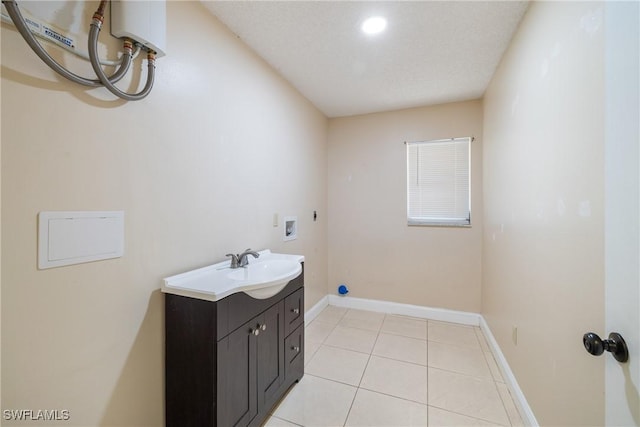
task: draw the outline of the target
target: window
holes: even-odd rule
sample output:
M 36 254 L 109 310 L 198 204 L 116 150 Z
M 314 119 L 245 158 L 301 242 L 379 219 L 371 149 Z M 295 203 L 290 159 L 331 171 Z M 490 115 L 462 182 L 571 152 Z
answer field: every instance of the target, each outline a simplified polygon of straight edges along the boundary
M 470 137 L 407 143 L 407 213 L 409 225 L 458 226 L 467 226 L 471 225 L 470 204 Z

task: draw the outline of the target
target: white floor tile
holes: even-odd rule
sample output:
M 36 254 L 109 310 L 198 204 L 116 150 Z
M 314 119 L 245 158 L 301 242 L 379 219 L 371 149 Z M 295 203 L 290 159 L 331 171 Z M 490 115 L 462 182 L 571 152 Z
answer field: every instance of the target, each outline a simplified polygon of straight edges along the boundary
M 492 422 L 502 425 L 509 425 L 509 420 L 493 380 L 477 378 L 465 375 L 433 368 L 428 368 L 428 404 L 445 410 Z
M 360 353 L 348 350 L 322 345 L 317 351 L 313 358 L 305 367 L 305 372 L 315 376 L 356 386 L 360 384 L 361 379 L 369 358 L 369 354 Z
M 474 347 L 475 348 L 480 348 L 480 344 L 476 335 L 475 328 L 471 326 L 451 324 L 451 323 L 428 321 L 428 340 L 449 344 Z
M 371 356 L 361 383 L 361 388 L 370 390 L 425 404 L 427 403 L 427 368 L 420 365 L 374 356 Z
M 322 343 L 305 340 L 304 353 L 305 360 L 305 365 L 307 365 L 313 357 L 321 345 L 321 344 Z
M 353 309 L 349 309 L 343 318 L 348 319 L 355 319 L 368 320 L 374 322 L 378 322 L 381 324 L 385 317 L 385 313 L 378 312 L 365 310 Z
M 289 393 L 264 426 L 269 427 L 383 426 L 388 427 L 411 426 L 446 426 L 523 426 L 522 420 L 481 330 L 476 327 L 422 319 L 328 306 L 305 330 L 305 376 Z
M 492 375 L 484 355 L 480 348 L 466 347 L 441 343 L 433 341 L 428 343 L 428 366 L 478 377 L 491 379 Z
M 313 321 L 320 321 L 326 323 L 332 324 L 333 326 L 337 325 L 349 309 L 337 307 L 329 305 L 329 306 L 325 307 L 321 313 Z
M 316 319 L 310 325 L 306 326 L 305 331 L 305 338 L 306 342 L 313 342 L 322 343 L 326 338 L 333 330 L 336 326 L 334 324 L 323 322 Z
M 500 426 L 501 425 L 454 413 L 434 407 L 429 407 L 429 427 L 484 427 Z
M 377 336 L 377 332 L 361 329 L 345 327 L 338 325 L 325 340 L 323 344 L 332 346 L 370 354 L 376 341 Z
M 398 335 L 380 333 L 377 340 L 372 354 L 383 357 L 409 362 L 427 366 L 427 341 Z
M 385 315 L 382 313 L 367 311 L 350 309 L 340 321 L 340 326 L 350 327 L 374 331 L 379 331 L 382 325 Z
M 289 393 L 273 413 L 275 417 L 306 427 L 316 427 L 343 426 L 354 398 L 357 388 L 309 375 L 305 375 L 302 379 Z
M 402 426 L 426 426 L 428 421 L 428 414 L 426 405 L 362 389 L 359 389 L 357 393 L 345 426 L 379 427 Z
M 418 319 L 409 318 L 401 316 L 387 315 L 384 320 L 381 330 L 384 333 L 400 335 L 420 339 L 427 339 L 427 321 Z

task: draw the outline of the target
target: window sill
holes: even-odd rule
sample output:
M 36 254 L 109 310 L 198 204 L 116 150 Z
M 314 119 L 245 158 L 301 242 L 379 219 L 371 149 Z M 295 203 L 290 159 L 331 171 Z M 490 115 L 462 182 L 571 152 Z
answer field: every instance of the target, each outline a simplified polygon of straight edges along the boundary
M 408 227 L 409 226 L 432 227 L 442 227 L 465 228 L 471 228 L 473 224 L 469 223 L 462 223 L 448 222 L 426 221 L 418 221 L 409 219 L 407 222 Z

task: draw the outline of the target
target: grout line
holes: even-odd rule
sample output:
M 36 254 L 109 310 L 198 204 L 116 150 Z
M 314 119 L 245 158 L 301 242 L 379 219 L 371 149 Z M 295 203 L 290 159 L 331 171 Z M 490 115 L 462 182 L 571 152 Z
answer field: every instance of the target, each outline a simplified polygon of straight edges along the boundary
M 341 323 L 345 319 L 343 319 L 335 326 L 339 326 L 340 328 L 347 329 L 352 329 L 358 331 L 364 331 L 374 333 L 378 333 L 379 331 L 380 330 L 376 330 L 363 328 L 351 326 L 347 326 Z
M 361 387 L 357 389 L 360 390 L 364 390 L 375 393 L 391 397 L 408 402 L 419 404 L 424 406 L 428 406 L 428 403 L 426 403 L 404 397 L 402 397 L 379 391 L 379 390 L 370 389 L 365 387 Z
M 428 366 L 402 360 L 395 359 L 379 355 L 374 355 L 373 352 L 380 336 L 384 332 L 379 331 L 371 353 L 361 379 L 358 389 L 366 390 L 372 392 L 392 397 L 398 399 L 423 405 L 428 406 Z M 384 359 L 407 363 L 412 365 L 419 366 L 426 369 L 427 375 L 427 402 L 425 403 L 393 395 L 376 390 L 369 389 L 365 387 L 362 387 L 362 380 L 367 369 L 370 361 L 373 356 Z M 384 320 L 389 314 L 385 314 Z M 427 361 L 428 359 L 428 351 L 427 353 Z M 409 336 L 404 338 L 410 338 Z
M 432 323 L 438 325 L 443 325 L 450 326 L 467 329 L 471 329 L 479 326 L 468 324 L 457 323 L 454 321 L 441 320 L 433 319 L 422 319 L 430 323 Z
M 373 353 L 373 351 L 377 343 L 380 333 L 378 330 L 375 340 L 368 357 L 367 362 L 363 370 L 357 387 L 356 392 L 349 408 L 347 415 L 343 424 L 343 427 L 345 426 L 348 420 L 356 398 L 361 388 L 362 381 L 366 372 Z M 384 323 L 384 317 L 383 320 Z
M 360 389 L 361 388 L 357 387 L 355 392 L 351 403 L 347 412 L 347 414 L 343 423 L 343 427 L 347 425 L 346 424 L 348 420 L 356 398 Z
M 393 361 L 412 365 L 422 367 L 428 367 L 428 365 L 425 365 L 418 363 L 405 360 L 398 359 L 390 357 L 377 354 L 372 354 L 371 356 L 379 358 Z
M 459 349 L 474 350 L 478 350 L 482 352 L 482 348 L 479 346 L 473 346 L 467 345 L 448 342 L 433 340 L 426 340 L 437 344 L 439 344 L 446 345 L 458 348 Z
M 487 362 L 490 366 L 489 367 L 493 378 L 496 383 L 506 384 L 495 359 L 493 355 L 490 351 L 483 351 L 483 353 Z M 490 367 L 495 365 L 495 368 Z M 495 373 L 494 370 L 498 370 Z M 496 378 L 497 375 L 500 378 Z
M 357 350 L 355 350 L 351 348 L 341 347 L 341 346 L 324 343 L 320 345 L 324 346 L 329 347 L 341 350 L 351 351 L 356 353 L 369 355 L 373 354 L 370 352 L 363 351 Z M 375 347 L 375 342 L 374 345 Z M 373 347 L 372 350 L 373 352 Z
M 371 359 L 373 355 L 373 352 L 375 348 L 378 341 L 379 335 L 380 337 L 380 332 L 378 332 L 376 336 L 376 338 L 370 352 L 369 351 L 369 356 L 365 365 L 365 369 L 363 371 L 358 384 L 358 388 L 360 388 L 366 371 L 369 365 Z
M 488 369 L 491 380 L 495 382 L 495 377 L 486 355 L 482 349 L 482 345 L 479 341 L 478 337 L 474 329 L 474 334 L 476 337 L 476 342 L 478 343 L 480 352 L 483 356 L 483 360 L 485 361 L 485 367 Z
M 324 344 L 327 339 L 335 330 L 338 325 L 336 323 L 334 326 L 333 324 L 332 326 L 329 333 L 325 336 L 321 342 L 321 345 L 325 345 Z M 331 325 L 331 324 L 327 322 L 322 322 L 321 320 L 321 323 L 326 323 L 329 325 Z
M 266 420 L 267 422 L 269 421 L 273 418 L 275 418 L 281 420 L 298 427 L 305 427 L 301 425 L 290 420 L 288 420 L 284 418 L 272 415 Z
M 315 357 L 322 346 L 325 345 L 325 342 L 329 336 L 333 333 L 339 323 L 335 323 L 337 324 L 333 325 L 328 334 L 320 341 L 319 340 L 319 345 L 315 352 L 311 356 L 308 361 L 306 359 L 304 364 L 303 369 L 306 369 L 306 367 Z M 312 321 L 315 322 L 317 318 L 328 306 L 325 306 Z M 320 324 L 325 324 L 330 325 L 332 323 L 320 320 L 319 321 Z M 306 332 L 306 328 L 309 326 L 305 324 L 305 340 L 307 339 Z M 305 349 L 306 347 L 306 341 L 305 343 Z M 317 340 L 313 342 L 318 342 Z
M 510 427 L 514 426 L 513 425 L 511 421 L 511 417 L 509 415 L 509 411 L 508 411 L 501 392 L 500 391 L 497 382 L 493 377 L 493 373 L 491 373 L 493 381 L 492 380 L 495 389 L 498 394 L 501 403 Z
M 314 377 L 322 380 L 331 382 L 347 386 L 358 390 L 358 386 L 348 383 L 334 379 L 327 378 L 319 375 L 306 372 L 305 371 L 304 375 Z
M 479 416 L 474 416 L 458 412 L 449 409 L 434 405 L 426 405 L 428 406 L 448 412 L 454 414 L 473 419 L 490 423 L 490 424 L 498 426 L 511 427 L 510 423 L 509 426 L 505 426 L 496 421 L 485 418 L 477 417 Z
M 469 374 L 438 367 L 432 366 L 428 366 L 428 368 L 459 375 L 466 377 L 472 378 L 485 381 L 489 381 L 493 383 L 495 383 L 494 379 L 491 377 L 482 377 Z
M 509 415 L 509 411 L 507 410 L 507 406 L 501 393 L 497 383 L 494 380 L 494 385 L 499 396 L 504 410 L 508 420 L 511 427 L 513 426 L 513 424 Z

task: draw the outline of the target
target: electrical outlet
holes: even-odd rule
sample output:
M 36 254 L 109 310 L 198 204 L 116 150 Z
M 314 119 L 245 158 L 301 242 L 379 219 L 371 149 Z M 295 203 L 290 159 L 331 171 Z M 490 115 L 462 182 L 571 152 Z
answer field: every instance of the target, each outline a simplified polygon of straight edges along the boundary
M 517 347 L 518 341 L 518 327 L 514 325 L 512 328 L 512 340 L 515 346 L 516 345 Z

